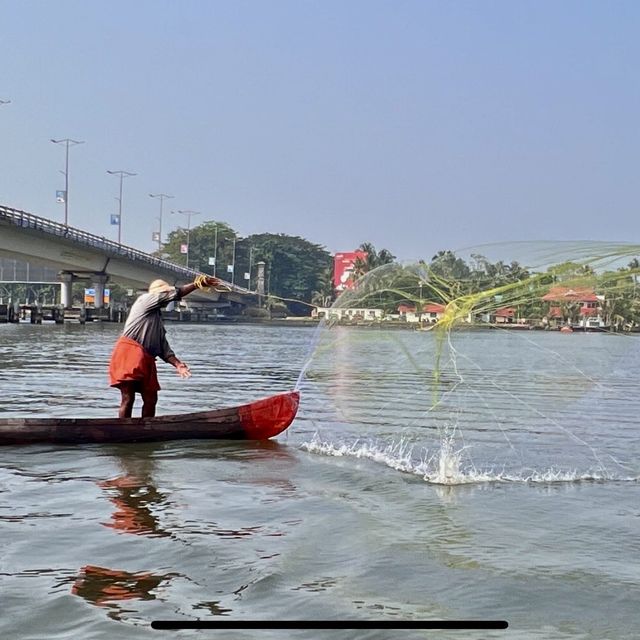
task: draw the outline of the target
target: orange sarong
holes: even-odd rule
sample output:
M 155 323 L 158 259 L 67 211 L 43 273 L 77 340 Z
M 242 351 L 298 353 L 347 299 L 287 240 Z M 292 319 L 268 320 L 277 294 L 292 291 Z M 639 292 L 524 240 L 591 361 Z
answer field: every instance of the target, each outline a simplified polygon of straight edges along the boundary
M 141 344 L 130 338 L 121 336 L 116 343 L 110 358 L 109 369 L 110 386 L 118 386 L 124 382 L 138 382 L 145 391 L 156 391 L 160 390 L 157 373 L 155 358 L 148 353 Z

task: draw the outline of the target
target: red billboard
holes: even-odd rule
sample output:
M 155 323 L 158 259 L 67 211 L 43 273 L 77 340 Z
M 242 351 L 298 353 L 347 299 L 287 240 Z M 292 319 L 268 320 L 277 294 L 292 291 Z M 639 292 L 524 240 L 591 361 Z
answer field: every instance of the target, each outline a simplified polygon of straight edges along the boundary
M 341 291 L 352 288 L 354 283 L 351 277 L 357 257 L 363 260 L 367 257 L 367 253 L 362 251 L 354 251 L 352 252 L 343 252 L 335 254 L 334 259 L 334 278 L 333 280 L 335 291 Z

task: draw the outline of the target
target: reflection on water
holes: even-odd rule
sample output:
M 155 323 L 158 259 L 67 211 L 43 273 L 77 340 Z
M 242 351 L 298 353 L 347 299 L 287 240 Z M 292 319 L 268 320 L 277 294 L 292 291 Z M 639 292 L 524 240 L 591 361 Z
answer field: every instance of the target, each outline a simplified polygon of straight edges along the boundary
M 121 532 L 139 535 L 162 536 L 171 535 L 159 528 L 159 519 L 152 513 L 151 509 L 162 502 L 164 497 L 140 477 L 125 475 L 99 483 L 99 487 L 110 490 L 110 501 L 114 504 L 115 509 L 111 516 L 112 522 L 103 524 Z
M 169 536 L 170 533 L 162 529 L 157 513 L 167 508 L 169 504 L 166 497 L 153 485 L 151 476 L 153 467 L 152 460 L 128 457 L 123 457 L 118 460 L 125 473 L 116 477 L 99 482 L 98 486 L 104 489 L 114 507 L 111 517 L 111 522 L 102 524 L 123 533 L 151 536 Z
M 114 617 L 118 618 L 116 603 L 129 600 L 152 600 L 156 598 L 155 592 L 163 582 L 168 582 L 172 576 L 167 574 L 163 575 L 157 575 L 147 572 L 132 573 L 127 571 L 110 569 L 98 566 L 86 565 L 80 571 L 72 587 L 71 594 L 76 595 L 97 606 L 106 607 L 111 607 L 116 611 Z
M 161 537 L 171 535 L 163 529 L 156 512 L 167 508 L 169 503 L 166 498 L 153 484 L 152 477 L 154 466 L 152 458 L 148 456 L 132 455 L 115 456 L 118 464 L 122 471 L 120 475 L 96 483 L 106 494 L 113 507 L 110 522 L 102 525 L 118 532 L 138 536 Z M 160 585 L 168 583 L 176 574 L 159 574 L 148 571 L 139 571 L 135 572 L 87 564 L 81 568 L 71 588 L 71 593 L 99 607 L 106 607 L 110 609 L 109 616 L 115 620 L 121 620 L 127 609 L 121 606 L 123 601 L 140 600 L 144 601 L 156 599 Z
M 202 611 L 206 611 L 207 615 L 218 616 L 225 616 L 233 612 L 232 610 L 221 605 L 219 601 L 207 601 L 203 602 L 199 602 L 193 605 L 193 610 L 198 612 Z
M 307 450 L 325 455 L 364 457 L 436 483 L 497 482 L 539 482 L 612 479 L 625 480 L 640 478 L 640 449 L 632 427 L 640 410 L 640 397 L 629 388 L 629 381 L 640 375 L 640 339 L 606 335 L 584 335 L 580 344 L 558 334 L 536 333 L 533 338 L 518 332 L 458 333 L 446 340 L 442 357 L 437 360 L 435 337 L 401 332 L 350 331 L 344 328 L 325 333 L 303 384 L 303 417 L 317 427 L 318 435 L 303 443 Z M 434 383 L 434 368 L 439 361 L 439 382 Z
M 249 484 L 255 491 L 254 495 L 260 504 L 275 503 L 284 498 L 293 499 L 297 490 L 295 484 L 287 479 L 296 460 L 287 448 L 275 442 L 241 443 L 180 443 L 149 443 L 134 447 L 118 446 L 101 448 L 118 470 L 117 475 L 94 482 L 111 506 L 109 520 L 100 522 L 102 526 L 116 533 L 149 539 L 169 539 L 190 548 L 200 538 L 211 546 L 212 536 L 225 543 L 256 538 L 255 557 L 241 561 L 250 567 L 256 563 L 273 561 L 281 555 L 266 540 L 283 537 L 302 523 L 301 518 L 289 519 L 278 525 L 266 518 L 266 522 L 252 525 L 230 526 L 229 520 L 212 517 L 218 509 L 215 499 L 203 509 L 197 502 L 190 508 L 183 500 L 190 495 L 190 486 L 203 486 L 197 472 L 189 477 L 191 482 L 178 491 L 158 488 L 156 478 L 166 464 L 192 464 L 196 459 L 203 465 L 213 463 L 229 468 L 228 478 L 223 476 L 223 486 L 230 488 Z M 155 569 L 143 570 L 113 569 L 90 562 L 83 566 L 72 582 L 71 592 L 98 606 L 109 608 L 109 618 L 122 621 L 131 612 L 132 601 L 164 600 L 163 595 L 178 574 Z M 192 610 L 206 610 L 212 615 L 228 615 L 233 609 L 218 600 L 193 602 Z M 245 590 L 251 586 L 251 580 L 233 588 L 231 592 L 235 598 L 241 598 Z M 268 461 L 270 470 L 266 470 L 260 465 Z M 239 464 L 245 473 L 236 473 Z M 229 509 L 221 509 L 221 516 Z M 177 499 L 168 498 L 172 493 Z

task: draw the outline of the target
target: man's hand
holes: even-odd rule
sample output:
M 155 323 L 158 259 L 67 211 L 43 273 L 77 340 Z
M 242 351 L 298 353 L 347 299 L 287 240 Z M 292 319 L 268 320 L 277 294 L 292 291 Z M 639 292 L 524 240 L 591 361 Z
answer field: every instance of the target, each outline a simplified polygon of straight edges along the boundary
M 206 276 L 205 279 L 205 286 L 212 287 L 217 286 L 221 284 L 221 280 L 219 278 L 211 276 Z
M 195 280 L 193 284 L 199 289 L 203 289 L 220 285 L 222 281 L 216 277 L 204 275 L 199 275 Z
M 180 377 L 185 379 L 191 377 L 192 374 L 191 374 L 189 366 L 186 363 L 180 362 L 176 365 L 176 368 L 177 372 Z

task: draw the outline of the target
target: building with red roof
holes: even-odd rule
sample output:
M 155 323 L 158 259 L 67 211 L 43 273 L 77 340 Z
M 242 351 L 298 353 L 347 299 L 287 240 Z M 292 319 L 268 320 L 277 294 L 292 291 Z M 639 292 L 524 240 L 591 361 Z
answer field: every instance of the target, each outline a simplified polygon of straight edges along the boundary
M 402 316 L 406 316 L 408 314 L 415 314 L 416 310 L 416 306 L 406 303 L 401 303 L 398 307 L 397 309 L 398 313 Z
M 516 315 L 516 309 L 512 307 L 504 307 L 506 308 L 501 308 L 495 311 L 492 320 L 497 324 L 509 324 L 514 322 Z
M 407 303 L 401 303 L 397 308 L 399 316 L 408 322 L 424 322 L 435 323 L 441 318 L 445 311 L 445 305 L 439 303 L 427 302 L 422 305 L 422 309 L 420 312 L 418 306 Z
M 554 286 L 556 287 L 551 287 L 548 293 L 542 297 L 542 301 L 555 302 L 582 302 L 580 303 L 592 302 L 599 303 L 600 299 L 595 293 L 593 289 L 587 288 L 574 288 L 563 286 Z
M 592 328 L 596 329 L 605 327 L 602 315 L 602 303 L 605 297 L 597 295 L 593 289 L 584 287 L 553 286 L 542 298 L 543 302 L 548 302 L 549 306 L 546 316 L 546 321 L 559 326 L 563 325 L 587 329 Z

